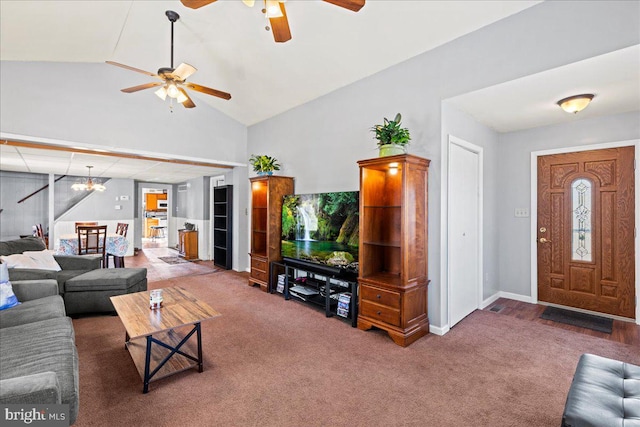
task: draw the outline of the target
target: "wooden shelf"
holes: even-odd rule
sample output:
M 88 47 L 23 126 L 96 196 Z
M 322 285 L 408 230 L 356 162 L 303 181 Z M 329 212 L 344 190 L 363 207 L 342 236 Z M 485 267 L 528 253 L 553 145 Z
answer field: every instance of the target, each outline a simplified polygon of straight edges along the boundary
M 251 185 L 251 235 L 251 271 L 249 281 L 249 287 L 257 283 L 264 292 L 269 291 L 271 279 L 269 269 L 271 262 L 280 261 L 281 257 L 280 249 L 281 243 L 281 223 L 283 196 L 294 193 L 294 181 L 292 177 L 274 176 L 258 176 L 250 179 Z
M 360 192 L 361 208 L 360 217 L 359 276 L 360 290 L 359 299 L 361 310 L 358 320 L 358 328 L 365 330 L 375 327 L 385 330 L 397 345 L 406 346 L 428 333 L 429 325 L 427 310 L 427 179 L 429 160 L 410 155 L 401 155 L 359 161 L 360 171 Z M 397 173 L 390 173 L 390 163 L 396 163 Z
M 197 363 L 181 355 L 176 353 L 165 364 L 149 381 L 152 382 L 166 377 L 175 373 L 189 369 L 198 367 Z M 128 349 L 141 378 L 144 380 L 146 348 L 146 338 L 135 338 L 126 343 Z M 171 346 L 176 347 L 186 334 L 180 333 L 173 330 L 163 333 L 154 335 L 155 338 Z M 152 371 L 171 351 L 155 343 L 152 344 L 150 371 Z M 181 351 L 197 356 L 197 351 L 189 340 L 181 349 Z

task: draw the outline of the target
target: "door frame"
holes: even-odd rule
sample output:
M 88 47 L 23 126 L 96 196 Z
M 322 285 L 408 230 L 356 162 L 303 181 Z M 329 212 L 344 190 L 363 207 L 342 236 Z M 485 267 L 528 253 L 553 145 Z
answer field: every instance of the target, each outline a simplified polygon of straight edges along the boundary
M 471 143 L 456 137 L 452 135 L 448 135 L 447 148 L 447 159 L 446 163 L 447 169 L 446 173 L 447 177 L 446 182 L 446 203 L 442 203 L 446 208 L 446 214 L 442 218 L 446 218 L 446 222 L 443 226 L 443 231 L 446 250 L 440 253 L 446 253 L 445 261 L 446 267 L 441 271 L 445 271 L 444 282 L 446 288 L 447 302 L 447 330 L 452 327 L 451 320 L 451 305 L 452 301 L 451 296 L 450 269 L 451 247 L 449 243 L 450 235 L 449 223 L 451 216 L 451 200 L 449 196 L 449 192 L 451 187 L 451 146 L 456 145 L 466 150 L 478 155 L 478 174 L 476 178 L 478 186 L 478 199 L 477 197 L 478 209 L 477 227 L 478 235 L 478 254 L 479 260 L 478 264 L 477 279 L 478 286 L 476 292 L 476 308 L 480 309 L 483 301 L 483 268 L 484 264 L 483 247 L 483 187 L 483 147 Z
M 636 159 L 640 150 L 640 139 L 631 140 L 558 148 L 531 152 L 531 204 L 530 227 L 531 263 L 531 303 L 538 303 L 538 272 L 537 265 L 538 255 L 537 251 L 538 247 L 536 240 L 537 236 L 537 198 L 538 190 L 537 169 L 538 157 L 555 154 L 560 154 L 631 146 L 635 146 L 635 153 Z M 640 296 L 640 240 L 636 237 L 634 242 L 635 252 L 635 296 L 636 300 L 635 313 L 636 324 L 640 325 L 640 305 L 637 300 Z M 634 170 L 634 180 L 635 188 L 634 192 L 635 218 L 635 229 L 637 230 L 640 225 L 640 174 Z M 599 313 L 594 313 L 596 314 L 617 319 L 627 319 L 615 316 Z M 586 310 L 574 309 L 577 311 L 592 313 Z

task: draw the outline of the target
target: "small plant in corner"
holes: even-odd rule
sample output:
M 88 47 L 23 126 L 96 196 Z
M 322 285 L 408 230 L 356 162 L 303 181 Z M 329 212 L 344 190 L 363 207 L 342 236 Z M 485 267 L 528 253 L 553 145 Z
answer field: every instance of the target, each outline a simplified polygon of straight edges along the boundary
M 265 174 L 270 175 L 275 171 L 280 170 L 280 165 L 276 158 L 266 155 L 255 155 L 251 155 L 249 160 L 253 167 L 254 172 L 257 172 L 260 176 Z
M 389 145 L 396 146 L 404 152 L 406 151 L 406 145 L 408 145 L 411 139 L 409 129 L 401 127 L 401 120 L 402 118 L 399 112 L 392 121 L 385 118 L 383 124 L 372 126 L 371 131 L 375 133 L 375 138 L 378 142 L 378 148 L 382 149 Z

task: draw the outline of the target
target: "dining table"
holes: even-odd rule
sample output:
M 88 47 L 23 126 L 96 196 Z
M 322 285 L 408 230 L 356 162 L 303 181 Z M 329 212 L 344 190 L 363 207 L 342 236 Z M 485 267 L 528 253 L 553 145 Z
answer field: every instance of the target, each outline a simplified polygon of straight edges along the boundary
M 125 236 L 114 233 L 108 233 L 106 237 L 106 246 L 105 250 L 107 254 L 111 254 L 117 257 L 124 257 L 126 254 L 128 249 L 129 243 Z M 78 240 L 78 234 L 62 234 L 58 240 L 58 248 L 56 253 L 60 255 L 78 255 L 79 251 Z

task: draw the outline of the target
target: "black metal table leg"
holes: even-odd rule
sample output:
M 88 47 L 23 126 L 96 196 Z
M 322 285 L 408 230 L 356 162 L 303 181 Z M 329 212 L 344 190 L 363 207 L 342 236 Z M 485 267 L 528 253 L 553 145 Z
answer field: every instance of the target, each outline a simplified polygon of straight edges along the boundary
M 332 314 L 330 308 L 330 303 L 331 285 L 329 276 L 326 276 L 325 291 L 325 316 L 328 317 L 332 317 Z
M 197 341 L 198 363 L 199 367 L 198 371 L 203 373 L 203 361 L 202 352 L 201 331 L 201 325 L 199 321 L 195 326 L 198 329 L 196 330 L 197 336 Z
M 150 335 L 146 337 L 147 344 L 146 345 L 145 368 L 144 378 L 143 393 L 147 393 L 149 388 L 149 383 L 150 377 L 149 373 L 151 353 L 152 336 Z

